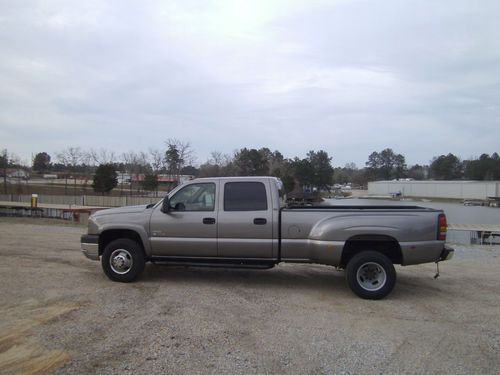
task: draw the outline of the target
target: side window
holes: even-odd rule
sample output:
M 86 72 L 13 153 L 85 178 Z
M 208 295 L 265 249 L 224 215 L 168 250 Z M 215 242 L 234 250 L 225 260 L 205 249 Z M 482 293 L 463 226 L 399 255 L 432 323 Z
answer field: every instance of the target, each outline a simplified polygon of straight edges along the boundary
M 177 211 L 213 211 L 215 204 L 215 184 L 211 183 L 201 183 L 199 184 L 192 184 L 185 187 L 178 191 L 169 201 L 172 210 Z
M 264 184 L 259 182 L 236 182 L 232 183 L 226 183 L 224 189 L 224 211 L 256 211 L 267 210 L 267 198 Z

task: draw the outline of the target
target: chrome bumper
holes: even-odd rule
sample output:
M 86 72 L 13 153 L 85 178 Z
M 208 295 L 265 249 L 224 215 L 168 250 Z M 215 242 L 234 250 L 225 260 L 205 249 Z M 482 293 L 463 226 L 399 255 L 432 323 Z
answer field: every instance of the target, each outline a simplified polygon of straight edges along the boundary
M 88 258 L 92 260 L 96 260 L 98 261 L 100 257 L 99 254 L 99 244 L 98 242 L 99 238 L 98 236 L 90 235 L 82 235 L 81 240 L 81 249 L 84 255 Z

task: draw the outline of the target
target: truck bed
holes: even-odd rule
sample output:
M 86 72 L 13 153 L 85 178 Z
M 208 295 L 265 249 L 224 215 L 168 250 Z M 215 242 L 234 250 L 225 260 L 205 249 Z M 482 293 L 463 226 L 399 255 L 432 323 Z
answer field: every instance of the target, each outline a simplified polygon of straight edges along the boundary
M 409 210 L 432 211 L 440 211 L 430 208 L 418 206 L 402 205 L 324 205 L 312 206 L 290 205 L 282 210 L 318 210 L 316 209 L 325 210 Z

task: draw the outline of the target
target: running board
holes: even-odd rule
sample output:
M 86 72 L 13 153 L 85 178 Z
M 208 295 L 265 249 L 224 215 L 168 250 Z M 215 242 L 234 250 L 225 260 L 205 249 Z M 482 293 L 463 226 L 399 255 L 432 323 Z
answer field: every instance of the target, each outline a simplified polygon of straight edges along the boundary
M 149 260 L 154 264 L 170 266 L 210 267 L 225 268 L 234 268 L 257 269 L 268 269 L 273 267 L 278 263 L 274 260 L 254 259 L 242 259 L 220 258 L 221 259 L 213 258 L 189 258 L 167 257 L 153 257 Z

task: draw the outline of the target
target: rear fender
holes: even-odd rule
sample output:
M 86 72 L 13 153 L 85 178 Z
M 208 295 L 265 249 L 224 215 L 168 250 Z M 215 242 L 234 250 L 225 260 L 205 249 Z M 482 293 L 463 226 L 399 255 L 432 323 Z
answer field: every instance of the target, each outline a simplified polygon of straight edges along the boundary
M 401 246 L 395 238 L 385 235 L 370 234 L 366 235 L 359 235 L 349 238 L 345 243 L 342 253 L 341 262 L 341 266 L 345 267 L 351 258 L 355 255 L 363 251 L 375 251 L 383 254 L 391 260 L 393 264 L 403 264 L 403 258 Z
M 309 236 L 310 240 L 325 241 L 347 241 L 356 236 L 361 236 L 369 234 L 375 236 L 388 236 L 398 241 L 404 236 L 407 229 L 403 229 L 402 220 L 401 215 L 387 213 L 381 214 L 379 213 L 371 214 L 367 212 L 360 214 L 346 215 L 327 218 L 319 221 L 312 229 Z

